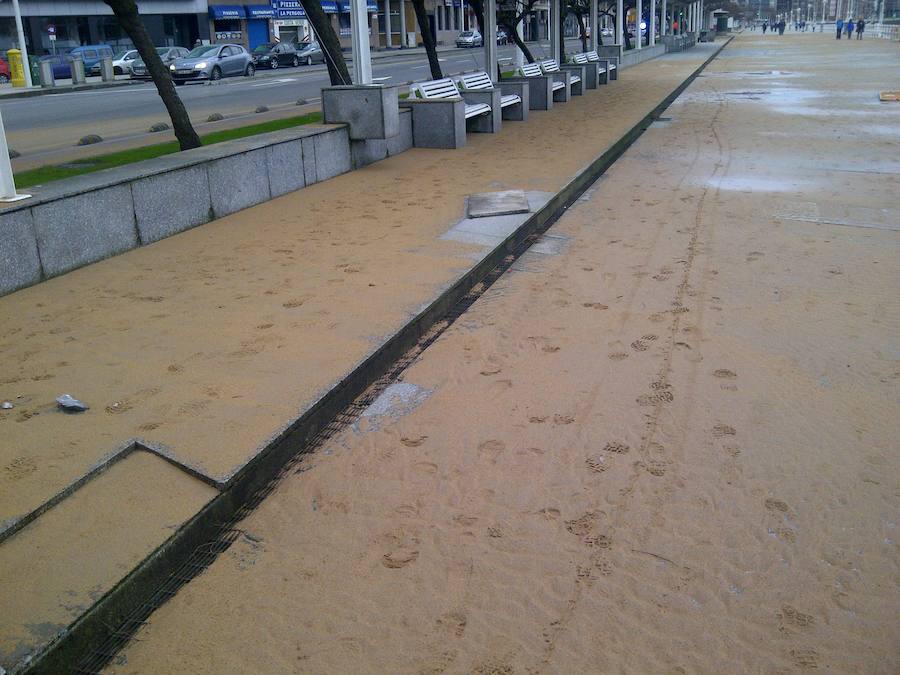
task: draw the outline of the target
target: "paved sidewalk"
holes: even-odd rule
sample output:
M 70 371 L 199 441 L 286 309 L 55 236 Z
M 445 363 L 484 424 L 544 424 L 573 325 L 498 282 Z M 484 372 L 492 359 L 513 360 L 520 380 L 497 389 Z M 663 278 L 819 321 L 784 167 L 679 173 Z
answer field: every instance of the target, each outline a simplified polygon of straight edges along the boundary
M 896 200 L 898 105 L 877 103 L 878 89 L 897 87 L 898 45 L 838 43 L 806 35 L 748 36 L 736 40 L 577 204 L 402 375 L 402 386 L 420 393 L 400 406 L 381 398 L 353 428 L 306 458 L 238 529 L 244 533 L 212 566 L 156 612 L 110 667 L 110 672 L 681 673 L 797 672 L 892 673 L 900 669 L 897 570 L 900 325 L 900 205 Z
M 462 276 L 485 251 L 483 246 L 440 238 L 461 218 L 466 194 L 509 188 L 555 193 L 655 107 L 714 52 L 712 45 L 628 69 L 617 82 L 546 113 L 535 112 L 527 124 L 506 123 L 500 135 L 469 136 L 469 146 L 456 152 L 415 150 L 0 299 L 1 399 L 10 399 L 16 408 L 0 412 L 1 464 L 0 521 L 11 521 L 36 508 L 134 436 L 143 438 L 214 479 L 226 479 L 416 314 Z M 61 632 L 217 493 L 213 488 L 144 452 L 121 461 L 0 546 L 0 665 L 8 667 Z M 80 416 L 55 412 L 54 398 L 64 392 L 86 401 L 92 408 Z

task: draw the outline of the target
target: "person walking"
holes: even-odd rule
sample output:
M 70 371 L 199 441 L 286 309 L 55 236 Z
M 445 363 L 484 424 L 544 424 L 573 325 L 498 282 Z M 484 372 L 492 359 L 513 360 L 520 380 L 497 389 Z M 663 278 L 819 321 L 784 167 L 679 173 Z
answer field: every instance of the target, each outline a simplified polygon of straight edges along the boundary
M 842 19 L 837 19 L 835 23 L 836 33 L 836 39 L 840 41 L 843 30 L 844 24 Z
M 863 19 L 859 19 L 856 25 L 856 29 L 857 39 L 860 40 L 862 39 L 862 35 L 865 27 L 865 23 L 866 23 Z
M 766 21 L 764 21 L 762 25 L 762 33 L 765 34 L 767 30 L 768 26 L 768 22 Z
M 855 26 L 852 18 L 849 18 L 846 23 L 845 26 L 848 40 L 852 39 L 853 34 Z

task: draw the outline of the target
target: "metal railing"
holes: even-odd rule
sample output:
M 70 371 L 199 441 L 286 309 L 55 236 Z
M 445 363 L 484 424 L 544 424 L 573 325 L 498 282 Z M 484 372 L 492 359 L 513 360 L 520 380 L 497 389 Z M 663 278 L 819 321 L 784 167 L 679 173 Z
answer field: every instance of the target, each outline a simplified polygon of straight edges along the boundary
M 864 33 L 866 37 L 870 36 L 876 38 L 887 39 L 894 42 L 900 42 L 900 25 L 892 24 L 867 24 Z

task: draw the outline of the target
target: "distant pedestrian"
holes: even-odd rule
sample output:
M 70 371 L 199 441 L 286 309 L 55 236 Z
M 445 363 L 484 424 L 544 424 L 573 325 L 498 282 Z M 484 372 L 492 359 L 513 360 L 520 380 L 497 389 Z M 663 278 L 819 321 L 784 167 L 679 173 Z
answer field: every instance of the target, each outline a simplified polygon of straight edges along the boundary
M 783 35 L 785 30 L 786 24 L 784 20 L 781 20 L 778 25 L 779 35 Z
M 835 23 L 836 33 L 836 39 L 839 40 L 841 39 L 841 35 L 843 31 L 844 23 L 842 19 L 837 19 Z
M 764 21 L 762 25 L 762 33 L 765 34 L 768 28 L 768 23 Z
M 846 22 L 845 26 L 848 40 L 852 38 L 855 26 L 852 18 Z
M 865 27 L 865 23 L 866 23 L 863 19 L 859 19 L 856 25 L 856 29 L 857 39 L 860 40 L 862 39 L 862 35 Z

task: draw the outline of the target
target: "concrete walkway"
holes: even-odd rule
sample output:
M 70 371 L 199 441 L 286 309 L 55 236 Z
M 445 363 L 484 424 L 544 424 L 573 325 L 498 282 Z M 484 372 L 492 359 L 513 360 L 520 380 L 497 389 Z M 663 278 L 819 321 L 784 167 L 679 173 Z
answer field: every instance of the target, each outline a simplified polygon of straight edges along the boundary
M 470 136 L 467 148 L 455 152 L 415 150 L 0 299 L 1 400 L 11 400 L 15 408 L 0 411 L 0 482 L 0 521 L 9 527 L 139 437 L 160 455 L 137 451 L 108 469 L 0 545 L 0 665 L 8 669 L 51 642 L 218 493 L 214 485 L 228 480 L 423 309 L 469 272 L 503 237 L 485 236 L 476 240 L 444 235 L 462 218 L 466 194 L 510 188 L 554 194 L 616 143 L 714 53 L 711 45 L 624 71 L 619 81 L 546 113 L 534 112 L 528 124 L 507 123 L 499 135 Z M 54 398 L 66 392 L 91 405 L 85 414 L 67 415 L 55 410 Z M 159 457 L 188 466 L 200 480 Z
M 402 387 L 419 395 L 381 399 L 348 431 L 310 456 L 242 523 L 237 543 L 153 616 L 112 666 L 110 672 L 452 672 L 481 673 L 692 672 L 895 672 L 900 668 L 897 573 L 899 435 L 900 221 L 897 188 L 900 106 L 877 103 L 878 89 L 897 88 L 897 44 L 849 44 L 810 35 L 738 39 L 575 206 L 402 375 Z M 647 74 L 671 67 L 648 63 Z

